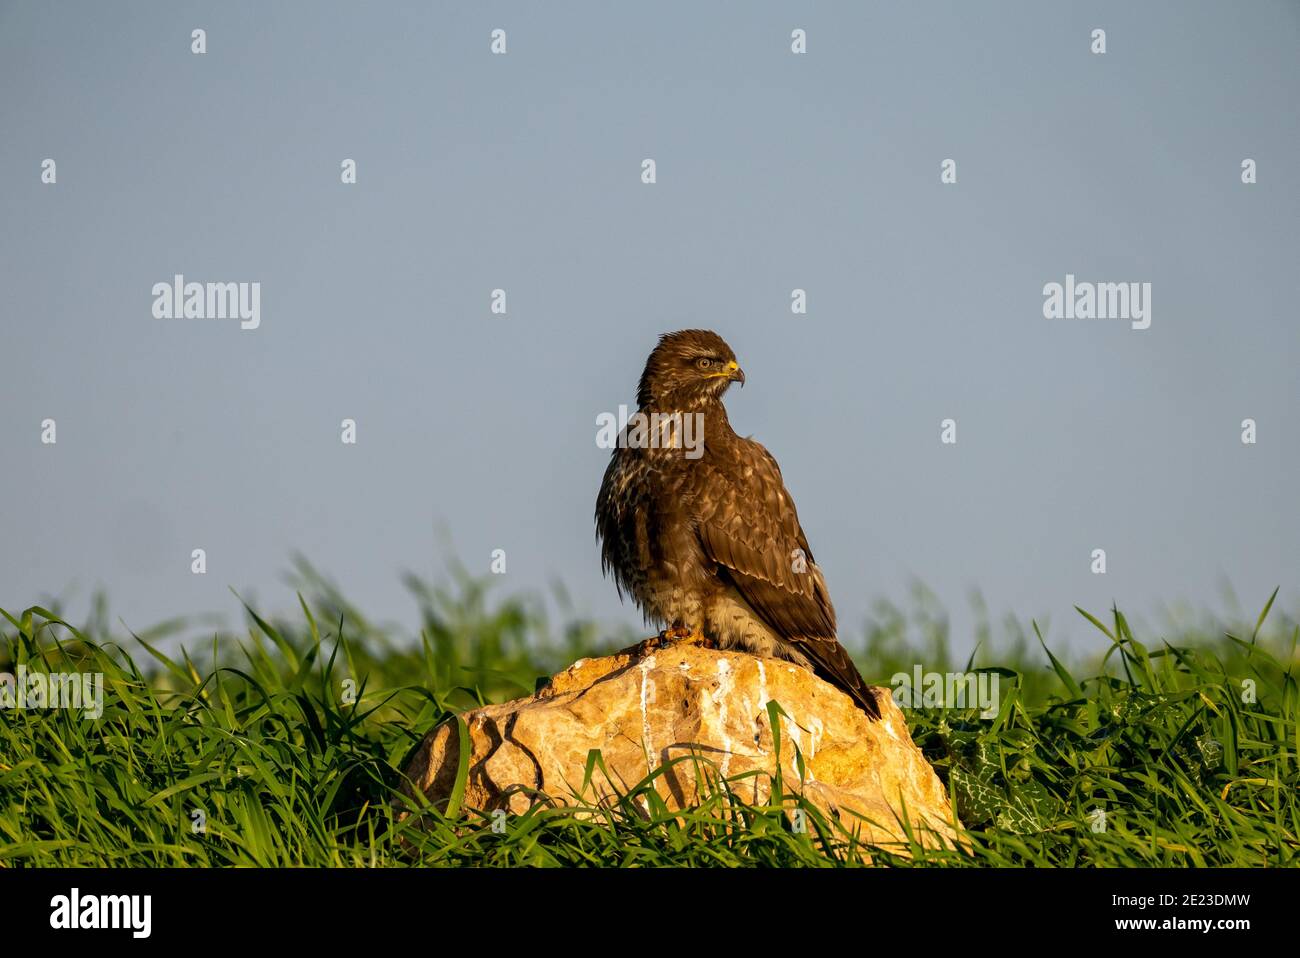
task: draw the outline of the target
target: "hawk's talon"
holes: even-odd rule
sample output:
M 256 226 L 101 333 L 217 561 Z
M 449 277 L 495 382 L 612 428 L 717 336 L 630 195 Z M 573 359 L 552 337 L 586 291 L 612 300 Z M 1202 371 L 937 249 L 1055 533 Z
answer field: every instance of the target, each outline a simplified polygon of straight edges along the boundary
M 695 645 L 704 649 L 717 650 L 718 646 L 717 642 L 712 638 L 704 634 L 701 630 L 697 629 L 685 640 L 685 644 Z
M 651 641 L 655 643 L 657 648 L 665 648 L 676 644 L 693 645 L 709 649 L 716 649 L 716 643 L 702 632 L 698 627 L 693 630 L 682 627 L 675 627 L 661 631 L 657 637 Z

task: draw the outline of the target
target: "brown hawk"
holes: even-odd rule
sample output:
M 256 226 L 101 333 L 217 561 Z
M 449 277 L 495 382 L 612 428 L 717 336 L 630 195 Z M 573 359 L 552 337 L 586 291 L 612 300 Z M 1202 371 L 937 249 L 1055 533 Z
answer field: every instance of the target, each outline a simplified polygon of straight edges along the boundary
M 795 662 L 844 691 L 871 717 L 880 717 L 877 701 L 837 639 L 835 615 L 822 573 L 817 567 L 776 461 L 760 443 L 733 432 L 721 398 L 732 382 L 746 382 L 730 346 L 713 331 L 685 330 L 663 335 L 647 361 L 638 389 L 638 409 L 620 435 L 597 498 L 596 521 L 605 572 L 612 573 L 620 594 L 629 593 L 649 621 L 666 629 L 660 636 L 666 640 L 692 638 Z

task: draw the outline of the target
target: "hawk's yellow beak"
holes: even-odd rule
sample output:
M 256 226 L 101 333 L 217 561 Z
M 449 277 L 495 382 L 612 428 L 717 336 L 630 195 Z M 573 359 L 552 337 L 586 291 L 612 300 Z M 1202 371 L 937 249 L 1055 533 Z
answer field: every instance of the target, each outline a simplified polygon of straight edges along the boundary
M 743 386 L 746 377 L 736 361 L 732 360 L 727 363 L 719 372 L 708 374 L 708 378 L 727 378 L 731 381 L 739 382 Z

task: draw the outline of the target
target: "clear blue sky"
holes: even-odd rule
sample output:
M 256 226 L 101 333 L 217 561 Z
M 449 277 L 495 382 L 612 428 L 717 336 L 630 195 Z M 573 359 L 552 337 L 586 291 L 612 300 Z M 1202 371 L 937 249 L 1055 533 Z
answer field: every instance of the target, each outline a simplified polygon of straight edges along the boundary
M 20 3 L 0 3 L 0 449 L 0 606 L 19 609 L 49 594 L 70 596 L 75 613 L 98 586 L 133 628 L 181 613 L 216 612 L 238 622 L 231 585 L 274 610 L 294 607 L 283 577 L 293 551 L 305 553 L 378 618 L 416 621 L 399 574 L 441 571 L 440 524 L 469 568 L 486 572 L 491 549 L 507 550 L 506 589 L 540 589 L 561 578 L 583 610 L 610 622 L 640 623 L 600 574 L 591 513 L 608 453 L 595 445 L 595 416 L 633 401 L 636 376 L 660 331 L 703 325 L 727 337 L 749 378 L 729 399 L 732 423 L 777 456 L 846 629 L 857 629 L 874 597 L 902 598 L 912 576 L 925 580 L 952 611 L 966 648 L 966 593 L 978 587 L 994 612 L 1051 620 L 1057 640 L 1084 639 L 1071 607 L 1120 606 L 1152 618 L 1177 601 L 1214 608 L 1226 580 L 1256 609 L 1276 584 L 1293 610 L 1300 562 L 1297 268 L 1300 5 L 1293 3 L 408 3 Z M 153 319 L 151 287 L 179 273 L 194 281 L 261 282 L 261 325 Z M 1044 319 L 1042 287 L 1070 273 L 1082 280 L 1152 283 L 1152 325 Z M 940 420 L 957 420 L 957 445 L 939 444 Z M 508 55 L 490 54 L 489 32 L 507 30 Z M 489 293 L 507 290 L 507 316 L 489 314 Z M 793 288 L 808 290 L 808 315 L 790 314 Z M 207 550 L 208 574 L 190 574 L 191 549 Z M 1258 444 L 1240 443 L 1241 419 L 1258 421 Z M 339 442 L 341 419 L 357 420 L 358 444 Z M 340 184 L 342 159 L 358 161 L 358 184 Z M 808 54 L 789 52 L 794 27 L 808 31 Z M 1092 549 L 1107 550 L 1108 574 L 1090 573 Z M 40 444 L 43 419 L 57 420 L 57 445 Z M 958 183 L 939 183 L 943 159 L 957 160 Z M 1239 181 L 1245 157 L 1258 161 L 1258 184 Z M 40 162 L 57 160 L 57 184 L 42 185 Z M 657 184 L 639 182 L 645 157 L 657 160 Z M 192 55 L 190 31 L 202 27 L 209 52 Z M 1106 55 L 1088 49 L 1096 27 L 1107 30 Z

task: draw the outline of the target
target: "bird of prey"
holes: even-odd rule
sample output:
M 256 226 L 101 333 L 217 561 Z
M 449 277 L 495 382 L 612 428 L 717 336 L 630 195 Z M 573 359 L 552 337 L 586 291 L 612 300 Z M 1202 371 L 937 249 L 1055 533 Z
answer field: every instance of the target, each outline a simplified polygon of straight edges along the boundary
M 777 463 L 762 444 L 733 432 L 721 399 L 732 382 L 746 382 L 732 349 L 712 330 L 685 330 L 663 335 L 647 360 L 637 391 L 638 410 L 618 438 L 598 496 L 595 517 L 605 573 L 612 573 L 620 594 L 629 593 L 648 621 L 662 628 L 662 641 L 695 640 L 795 662 L 844 691 L 870 717 L 879 718 L 879 706 L 844 648 L 837 642 L 835 614 L 824 579 L 814 559 Z

